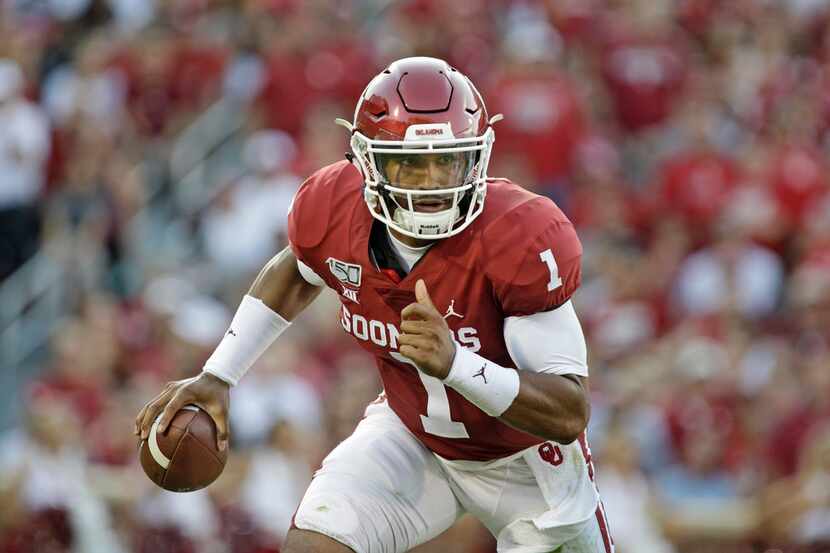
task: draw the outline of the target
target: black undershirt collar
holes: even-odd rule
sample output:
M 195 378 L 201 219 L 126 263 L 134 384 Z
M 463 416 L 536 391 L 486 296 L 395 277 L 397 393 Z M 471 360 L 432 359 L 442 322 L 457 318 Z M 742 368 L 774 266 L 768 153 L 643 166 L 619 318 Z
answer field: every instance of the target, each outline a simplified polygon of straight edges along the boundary
M 379 269 L 391 269 L 395 271 L 402 280 L 407 275 L 407 271 L 404 269 L 395 253 L 394 248 L 390 243 L 384 223 L 374 219 L 369 240 L 369 246 L 370 254 Z

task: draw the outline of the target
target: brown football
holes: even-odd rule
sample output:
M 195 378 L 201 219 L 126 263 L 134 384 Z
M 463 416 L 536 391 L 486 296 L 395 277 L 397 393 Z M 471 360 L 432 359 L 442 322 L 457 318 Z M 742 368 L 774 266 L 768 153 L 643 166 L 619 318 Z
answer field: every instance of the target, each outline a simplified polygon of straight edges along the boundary
M 147 439 L 141 441 L 139 453 L 141 465 L 150 479 L 164 489 L 176 492 L 194 491 L 206 487 L 218 477 L 224 468 L 227 458 L 227 450 L 219 451 L 216 444 L 216 427 L 211 417 L 201 409 L 192 405 L 187 405 L 175 414 L 165 434 L 157 432 L 158 418 L 154 421 Z

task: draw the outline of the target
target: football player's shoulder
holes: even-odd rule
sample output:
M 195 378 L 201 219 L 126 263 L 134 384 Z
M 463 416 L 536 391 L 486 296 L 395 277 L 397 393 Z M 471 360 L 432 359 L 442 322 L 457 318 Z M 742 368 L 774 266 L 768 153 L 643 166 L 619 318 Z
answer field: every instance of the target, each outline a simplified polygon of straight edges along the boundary
M 483 223 L 483 229 L 485 233 L 500 233 L 507 227 L 512 226 L 518 219 L 522 220 L 524 233 L 528 232 L 528 224 L 534 228 L 544 226 L 552 221 L 569 223 L 568 219 L 557 205 L 551 199 L 537 194 L 507 179 L 501 178 L 488 179 L 488 189 L 486 198 L 485 209 L 482 213 Z
M 506 179 L 493 179 L 488 185 L 488 190 L 482 215 L 482 232 L 483 250 L 487 256 L 497 262 L 511 253 L 521 253 L 521 249 L 531 246 L 542 234 L 551 233 L 561 236 L 563 242 L 578 240 L 569 219 L 551 199 L 534 193 Z
M 363 182 L 359 172 L 350 162 L 344 160 L 323 167 L 311 175 L 302 183 L 293 200 L 289 212 L 288 238 L 293 246 L 307 248 L 317 246 L 332 228 L 338 219 L 336 214 L 350 211 L 352 205 L 362 201 L 362 192 Z
M 490 281 L 506 315 L 522 315 L 552 309 L 567 301 L 579 285 L 582 247 L 572 223 L 552 200 L 529 191 L 506 179 L 494 179 L 488 185 L 481 235 L 482 268 Z

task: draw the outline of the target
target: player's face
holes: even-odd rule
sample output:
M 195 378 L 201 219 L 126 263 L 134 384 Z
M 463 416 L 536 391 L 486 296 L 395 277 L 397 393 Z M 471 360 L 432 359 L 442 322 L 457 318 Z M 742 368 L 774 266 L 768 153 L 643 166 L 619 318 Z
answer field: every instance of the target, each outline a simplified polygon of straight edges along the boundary
M 444 190 L 462 186 L 465 182 L 472 165 L 472 152 L 453 152 L 451 153 L 417 154 L 376 154 L 384 177 L 391 186 L 411 190 Z M 419 195 L 413 201 L 415 209 L 422 212 L 433 212 L 447 209 L 452 206 L 452 195 L 436 194 L 435 196 L 427 195 Z M 392 194 L 400 205 L 406 205 L 406 197 Z

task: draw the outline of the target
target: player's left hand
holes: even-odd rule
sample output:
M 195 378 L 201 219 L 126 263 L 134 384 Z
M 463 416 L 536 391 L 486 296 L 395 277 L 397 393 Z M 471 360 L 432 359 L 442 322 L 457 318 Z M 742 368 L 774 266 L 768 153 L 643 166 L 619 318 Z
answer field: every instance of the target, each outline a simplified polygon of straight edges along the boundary
M 447 376 L 454 360 L 456 346 L 452 338 L 450 330 L 445 320 L 433 303 L 423 280 L 419 278 L 415 287 L 416 302 L 408 305 L 402 311 L 401 334 L 398 339 L 400 354 L 410 359 L 425 373 L 436 378 L 443 379 Z

